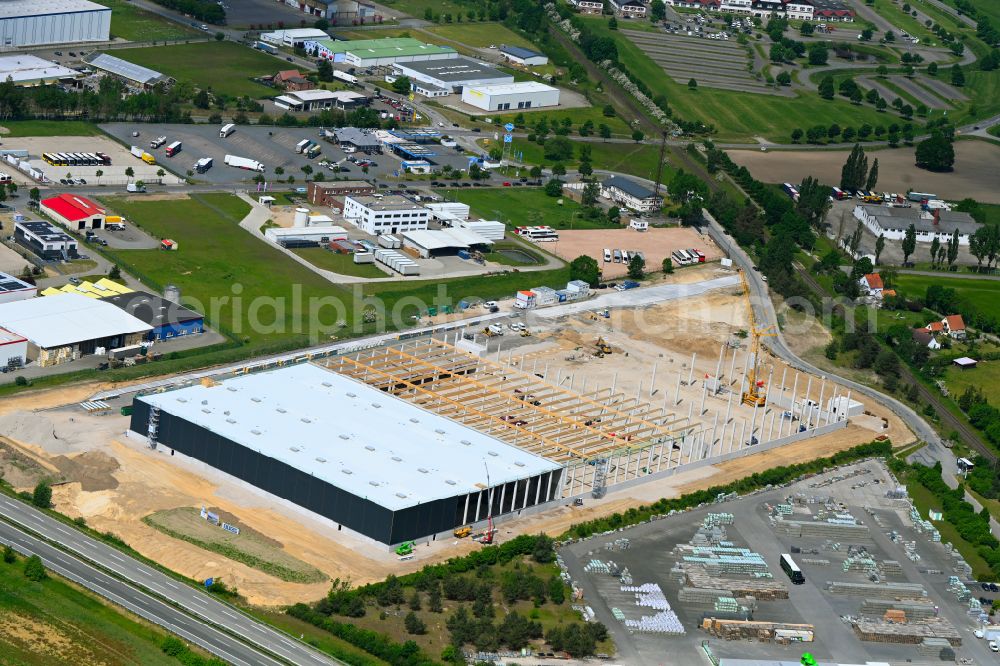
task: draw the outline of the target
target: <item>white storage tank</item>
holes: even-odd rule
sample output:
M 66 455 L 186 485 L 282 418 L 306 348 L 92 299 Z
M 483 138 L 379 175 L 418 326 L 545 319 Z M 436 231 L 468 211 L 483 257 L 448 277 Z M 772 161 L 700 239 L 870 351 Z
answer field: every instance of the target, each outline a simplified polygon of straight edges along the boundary
M 308 226 L 310 210 L 303 208 L 297 208 L 295 212 L 293 224 L 296 227 L 304 227 Z
M 164 300 L 174 303 L 179 303 L 181 296 L 180 289 L 176 285 L 168 284 L 164 290 L 163 296 Z

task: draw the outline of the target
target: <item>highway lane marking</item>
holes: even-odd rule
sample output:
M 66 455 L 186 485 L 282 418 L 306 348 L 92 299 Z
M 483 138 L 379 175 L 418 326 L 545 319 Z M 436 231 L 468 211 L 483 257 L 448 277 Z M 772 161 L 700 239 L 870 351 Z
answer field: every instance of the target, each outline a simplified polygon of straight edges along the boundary
M 125 560 L 112 552 L 108 552 L 107 555 L 112 558 L 124 564 Z
M 241 619 L 239 616 L 232 613 L 226 610 L 222 610 L 221 612 L 226 615 L 235 619 L 239 620 Z

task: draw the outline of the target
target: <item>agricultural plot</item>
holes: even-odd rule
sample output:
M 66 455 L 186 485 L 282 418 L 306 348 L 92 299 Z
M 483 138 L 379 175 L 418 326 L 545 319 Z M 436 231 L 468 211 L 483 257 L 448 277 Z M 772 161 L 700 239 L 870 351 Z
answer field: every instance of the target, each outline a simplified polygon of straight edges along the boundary
M 701 39 L 664 33 L 655 33 L 626 30 L 622 32 L 677 83 L 685 84 L 693 77 L 699 85 L 730 90 L 782 95 L 782 91 L 770 88 L 747 71 L 750 61 L 744 48 L 735 42 Z

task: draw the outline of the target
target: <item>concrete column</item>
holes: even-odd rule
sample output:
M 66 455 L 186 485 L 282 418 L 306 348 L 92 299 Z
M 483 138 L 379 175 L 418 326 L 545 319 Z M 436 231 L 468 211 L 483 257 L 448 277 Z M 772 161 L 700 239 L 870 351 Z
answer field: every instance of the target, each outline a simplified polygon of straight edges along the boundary
M 732 379 L 735 379 L 735 368 L 737 356 L 737 350 L 734 348 L 732 357 L 730 370 L 727 376 L 731 377 L 730 384 L 732 381 Z
M 716 412 L 713 424 L 711 434 L 711 445 L 714 449 L 716 442 L 716 433 L 718 425 L 719 416 Z
M 608 397 L 610 401 L 610 397 L 614 395 L 616 391 L 617 377 L 617 370 L 613 375 L 613 379 L 611 389 L 611 396 Z
M 837 405 L 837 401 L 839 389 L 839 385 L 835 384 L 833 386 L 833 391 L 830 400 L 831 404 L 831 408 L 827 409 L 826 413 L 826 417 L 824 421 L 824 425 L 829 425 L 831 421 L 833 411 L 832 408 L 833 406 Z
M 717 387 L 716 391 L 718 391 L 718 388 L 721 384 L 721 374 L 720 376 L 723 361 L 723 357 L 725 348 L 725 344 L 720 345 L 720 353 L 717 365 L 715 376 Z
M 465 500 L 465 504 L 463 514 L 463 519 L 462 524 L 468 524 L 468 510 L 470 501 L 470 497 L 467 493 Z
M 638 383 L 636 398 L 637 404 L 641 399 L 641 395 L 643 383 L 641 379 L 640 379 Z
M 537 361 L 537 357 L 533 360 L 532 371 L 531 369 L 532 374 L 535 374 L 536 373 Z
M 482 492 L 478 492 L 477 495 L 476 511 L 475 516 L 475 520 L 478 522 L 481 509 Z
M 618 480 L 618 475 L 621 468 L 621 454 L 619 453 L 615 458 L 615 473 L 613 478 L 612 485 L 616 484 Z
M 847 394 L 846 395 L 845 402 L 848 406 L 850 404 L 851 396 L 851 390 L 848 390 Z M 846 414 L 843 417 L 844 421 L 848 418 Z
M 676 385 L 675 394 L 675 400 L 674 398 L 675 406 L 680 404 L 680 397 L 679 392 L 680 394 L 681 374 L 679 370 L 678 372 L 677 381 Z
M 543 375 L 543 379 L 544 381 L 548 381 L 548 375 L 549 365 L 550 364 L 546 363 Z
M 537 505 L 541 496 L 542 484 L 542 475 L 539 475 L 537 484 L 536 485 L 536 494 L 534 504 Z
M 689 403 L 689 407 L 688 420 L 692 419 L 693 409 L 693 401 Z
M 653 396 L 656 376 L 657 367 L 657 363 L 655 361 L 652 368 L 650 384 L 650 399 Z
M 731 416 L 731 410 L 734 391 L 731 388 L 727 399 L 727 405 L 726 412 L 725 423 L 729 423 Z
M 499 363 L 500 361 L 500 356 L 502 344 L 502 340 L 498 342 L 496 353 L 496 362 Z
M 700 408 L 699 415 L 703 415 L 705 412 L 705 401 L 708 389 L 707 387 L 707 383 L 703 383 L 703 391 Z
M 746 421 L 747 420 L 743 419 L 739 441 L 739 448 L 741 451 L 745 444 L 746 440 Z
M 696 359 L 696 353 L 693 353 L 689 369 L 688 385 L 691 385 L 693 381 L 693 376 Z
M 789 411 L 792 417 L 788 419 L 789 425 L 789 434 L 798 429 L 794 427 L 795 411 L 795 407 L 797 399 L 797 386 L 799 378 L 798 371 L 796 373 L 791 396 L 791 402 L 789 407 Z

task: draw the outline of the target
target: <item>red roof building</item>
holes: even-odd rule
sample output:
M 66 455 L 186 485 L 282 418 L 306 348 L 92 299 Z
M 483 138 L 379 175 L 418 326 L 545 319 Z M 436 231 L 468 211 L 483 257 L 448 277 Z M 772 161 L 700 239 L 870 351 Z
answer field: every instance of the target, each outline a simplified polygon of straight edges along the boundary
M 966 327 L 962 315 L 947 315 L 942 322 L 944 330 L 947 332 L 950 337 L 957 339 L 963 339 L 966 334 Z
M 64 193 L 50 198 L 40 200 L 40 210 L 68 228 L 78 230 L 103 228 L 107 211 L 92 201 L 83 197 Z

